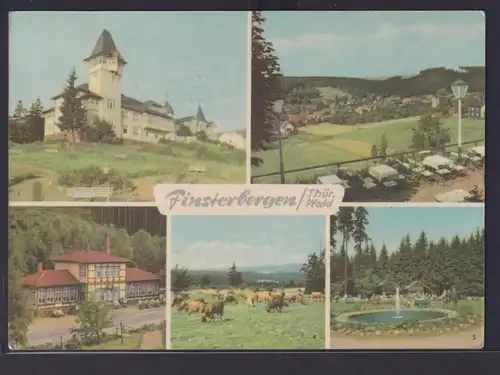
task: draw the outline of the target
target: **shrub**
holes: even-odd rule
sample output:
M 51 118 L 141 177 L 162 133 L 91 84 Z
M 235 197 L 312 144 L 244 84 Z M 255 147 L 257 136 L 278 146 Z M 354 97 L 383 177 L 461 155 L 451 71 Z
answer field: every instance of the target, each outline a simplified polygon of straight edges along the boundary
M 93 166 L 89 166 L 89 167 L 81 169 L 68 173 L 62 174 L 59 178 L 59 183 L 64 186 L 73 187 L 73 186 L 90 187 L 108 184 L 115 189 L 122 190 L 134 190 L 134 186 L 130 180 L 113 170 L 111 170 L 106 173 L 99 167 Z

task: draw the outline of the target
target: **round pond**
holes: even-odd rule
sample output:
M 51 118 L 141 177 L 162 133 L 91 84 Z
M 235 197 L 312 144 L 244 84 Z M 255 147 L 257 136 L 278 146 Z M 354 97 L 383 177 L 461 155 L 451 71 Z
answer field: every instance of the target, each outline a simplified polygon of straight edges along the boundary
M 398 324 L 398 321 L 416 320 L 420 321 L 437 319 L 446 317 L 450 314 L 440 311 L 432 311 L 417 310 L 413 311 L 403 311 L 399 312 L 399 314 L 394 311 L 384 311 L 367 313 L 363 314 L 353 315 L 349 317 L 349 320 L 356 321 L 368 324 Z

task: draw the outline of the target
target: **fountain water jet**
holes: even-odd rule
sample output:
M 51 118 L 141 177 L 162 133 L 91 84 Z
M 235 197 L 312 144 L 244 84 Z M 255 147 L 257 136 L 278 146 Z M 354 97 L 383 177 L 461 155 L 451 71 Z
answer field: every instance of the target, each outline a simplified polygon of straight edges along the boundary
M 400 302 L 400 291 L 399 287 L 396 288 L 395 301 L 395 306 L 396 316 L 393 318 L 401 318 L 400 311 L 401 313 Z

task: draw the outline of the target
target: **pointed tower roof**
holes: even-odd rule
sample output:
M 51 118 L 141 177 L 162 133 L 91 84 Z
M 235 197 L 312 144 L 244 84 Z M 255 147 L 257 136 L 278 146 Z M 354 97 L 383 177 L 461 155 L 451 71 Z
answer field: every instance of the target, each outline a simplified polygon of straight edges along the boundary
M 110 32 L 104 28 L 89 57 L 88 57 L 83 61 L 87 61 L 95 57 L 104 54 L 108 55 L 114 53 L 119 54 L 119 53 Z
M 196 116 L 198 119 L 198 120 L 206 123 L 208 122 L 205 117 L 203 112 L 201 106 L 198 106 L 198 108 Z

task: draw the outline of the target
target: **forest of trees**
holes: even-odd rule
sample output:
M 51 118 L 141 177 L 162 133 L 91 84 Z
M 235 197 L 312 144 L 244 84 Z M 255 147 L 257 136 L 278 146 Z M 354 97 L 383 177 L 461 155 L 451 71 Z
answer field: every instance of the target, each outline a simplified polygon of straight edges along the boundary
M 396 287 L 404 288 L 414 281 L 418 281 L 430 288 L 429 292 L 439 295 L 446 289 L 455 288 L 458 294 L 468 296 L 484 296 L 484 228 L 468 235 L 464 233 L 464 237 L 442 238 L 437 241 L 428 240 L 426 233 L 422 232 L 417 239 L 413 239 L 408 235 L 402 236 L 398 249 L 390 253 L 384 244 L 379 250 L 371 242 L 365 227 L 369 224 L 369 213 L 364 207 L 342 207 L 337 216 L 330 217 L 331 233 L 331 295 L 370 295 L 384 292 L 393 294 Z M 352 253 L 350 246 L 354 248 L 354 256 L 345 256 Z
M 399 96 L 403 97 L 427 95 L 434 95 L 439 90 L 443 88 L 449 88 L 454 81 L 461 79 L 467 82 L 469 86 L 468 92 L 485 92 L 485 67 L 477 66 L 479 67 L 460 67 L 461 71 L 439 67 L 422 70 L 419 74 L 412 77 L 404 78 L 400 76 L 396 76 L 385 79 L 373 79 L 342 77 L 283 77 L 280 79 L 283 87 L 286 92 L 291 92 L 298 84 L 309 85 L 316 87 L 337 87 L 349 94 L 356 96 L 366 93 L 381 95 L 385 97 L 390 96 Z
M 132 260 L 130 265 L 156 274 L 165 275 L 166 259 L 166 217 L 161 215 L 155 207 L 146 207 L 70 208 L 11 208 L 9 209 L 8 258 L 8 274 L 9 278 L 8 289 L 8 313 L 10 342 L 23 344 L 31 317 L 27 310 L 21 281 L 25 275 L 36 272 L 36 266 L 40 261 L 46 269 L 54 268 L 50 258 L 68 252 L 87 249 L 105 250 L 105 233 L 111 237 L 111 253 Z
M 291 275 L 287 273 L 276 275 L 266 273 L 265 277 L 277 281 L 269 284 L 258 282 L 264 276 L 255 272 L 239 272 L 235 262 L 230 266 L 227 273 L 217 272 L 201 271 L 193 272 L 184 267 L 175 266 L 172 270 L 172 276 L 171 287 L 174 292 L 178 292 L 192 288 L 267 288 L 272 289 L 279 287 L 303 287 L 306 294 L 315 291 L 324 292 L 325 284 L 325 255 L 323 251 L 320 253 L 313 253 L 308 256 L 307 262 L 303 264 L 300 271 L 300 275 Z

